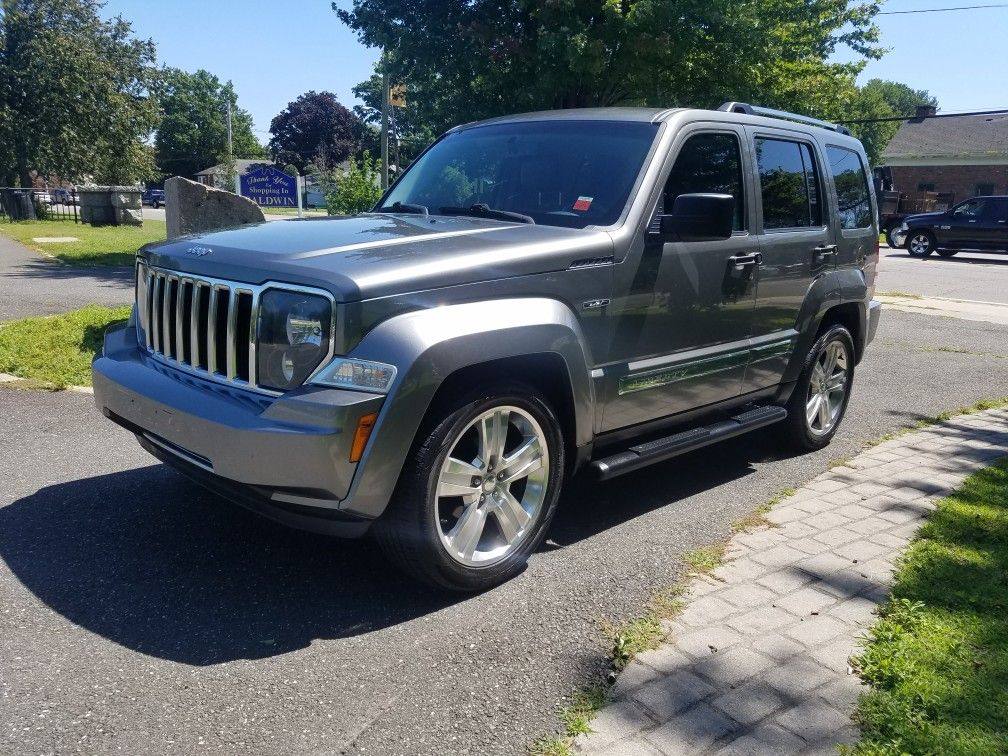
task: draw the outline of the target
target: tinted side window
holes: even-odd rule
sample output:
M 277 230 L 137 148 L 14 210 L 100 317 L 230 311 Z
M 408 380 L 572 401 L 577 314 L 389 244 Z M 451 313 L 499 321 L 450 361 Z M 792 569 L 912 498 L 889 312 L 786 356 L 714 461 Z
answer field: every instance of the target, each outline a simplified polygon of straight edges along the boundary
M 717 133 L 705 133 L 691 136 L 682 146 L 665 186 L 663 199 L 665 212 L 671 212 L 675 198 L 682 194 L 697 193 L 712 193 L 731 194 L 735 199 L 735 213 L 734 230 L 745 229 L 745 205 L 743 192 L 740 144 L 735 134 Z
M 980 199 L 972 199 L 960 205 L 953 210 L 953 216 L 965 219 L 979 218 L 983 213 L 987 201 Z
M 870 227 L 872 222 L 872 211 L 866 173 L 860 157 L 855 151 L 835 146 L 827 146 L 826 151 L 837 193 L 841 228 L 850 229 Z
M 811 150 L 807 145 L 796 142 L 766 138 L 756 138 L 755 142 L 762 194 L 764 229 L 807 227 L 821 225 L 822 215 L 816 166 Z

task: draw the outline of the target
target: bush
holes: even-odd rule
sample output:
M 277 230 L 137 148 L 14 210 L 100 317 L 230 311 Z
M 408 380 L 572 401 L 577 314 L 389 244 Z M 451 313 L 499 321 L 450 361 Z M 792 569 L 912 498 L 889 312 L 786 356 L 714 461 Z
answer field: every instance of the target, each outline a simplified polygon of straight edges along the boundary
M 372 158 L 368 151 L 364 151 L 359 162 L 350 156 L 348 170 L 344 173 L 337 168 L 315 167 L 318 181 L 326 200 L 327 210 L 330 215 L 353 215 L 371 210 L 376 205 L 382 194 L 380 183 L 380 161 Z

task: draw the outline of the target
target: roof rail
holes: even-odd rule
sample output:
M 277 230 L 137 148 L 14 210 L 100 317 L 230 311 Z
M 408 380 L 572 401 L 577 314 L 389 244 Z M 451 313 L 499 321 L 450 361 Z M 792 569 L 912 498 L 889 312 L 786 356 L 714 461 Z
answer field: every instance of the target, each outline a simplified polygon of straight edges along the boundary
M 849 136 L 853 135 L 848 128 L 826 121 L 790 112 L 757 106 L 739 102 L 725 102 L 716 110 L 731 113 L 740 113 L 782 119 L 815 126 Z

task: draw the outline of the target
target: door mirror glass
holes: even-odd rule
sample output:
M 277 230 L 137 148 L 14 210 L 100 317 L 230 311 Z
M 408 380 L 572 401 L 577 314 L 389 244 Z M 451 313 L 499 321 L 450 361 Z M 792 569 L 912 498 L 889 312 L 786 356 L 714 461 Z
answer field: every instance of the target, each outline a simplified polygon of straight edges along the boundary
M 675 198 L 671 213 L 661 216 L 660 229 L 662 236 L 671 241 L 707 241 L 728 239 L 732 236 L 735 214 L 735 198 L 729 194 L 701 193 L 681 194 Z

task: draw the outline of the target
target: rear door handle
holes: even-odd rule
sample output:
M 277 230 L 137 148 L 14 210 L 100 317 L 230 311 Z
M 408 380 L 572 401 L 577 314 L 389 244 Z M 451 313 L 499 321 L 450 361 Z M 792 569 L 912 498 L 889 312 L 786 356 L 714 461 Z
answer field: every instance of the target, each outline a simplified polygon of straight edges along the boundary
M 757 265 L 761 264 L 763 258 L 761 253 L 757 252 L 757 253 L 734 255 L 728 258 L 729 263 L 739 270 L 749 266 Z
M 822 245 L 814 248 L 814 252 L 817 258 L 824 259 L 836 255 L 837 251 L 837 245 Z

